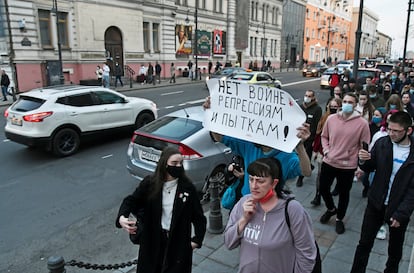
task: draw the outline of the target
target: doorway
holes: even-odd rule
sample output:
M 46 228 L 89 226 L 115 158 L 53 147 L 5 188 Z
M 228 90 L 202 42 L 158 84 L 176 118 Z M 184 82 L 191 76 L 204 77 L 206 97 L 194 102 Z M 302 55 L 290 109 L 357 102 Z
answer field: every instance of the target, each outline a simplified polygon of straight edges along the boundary
M 111 74 L 113 75 L 116 61 L 121 67 L 122 69 L 122 77 L 124 74 L 123 43 L 122 36 L 120 29 L 116 27 L 113 26 L 108 28 L 105 32 L 105 55 L 106 61 L 109 66 L 111 70 Z

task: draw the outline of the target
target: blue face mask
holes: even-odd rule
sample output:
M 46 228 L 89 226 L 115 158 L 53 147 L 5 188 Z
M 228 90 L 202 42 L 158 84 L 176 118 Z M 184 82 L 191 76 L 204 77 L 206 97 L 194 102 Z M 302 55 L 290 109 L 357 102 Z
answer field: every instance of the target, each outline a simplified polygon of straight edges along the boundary
M 393 75 L 391 77 L 392 80 L 396 80 L 397 78 L 397 76 Z
M 391 110 L 394 110 L 398 107 L 394 104 L 390 104 L 389 106 Z
M 352 113 L 353 111 L 353 105 L 348 103 L 343 103 L 342 106 L 342 111 L 345 113 Z
M 409 93 L 410 91 L 410 94 L 414 94 L 414 89 L 410 89 Z
M 376 98 L 376 94 L 370 94 L 369 97 L 372 98 Z
M 373 118 L 372 116 L 372 123 L 377 124 L 381 122 L 383 120 L 381 119 L 383 118 L 374 116 Z

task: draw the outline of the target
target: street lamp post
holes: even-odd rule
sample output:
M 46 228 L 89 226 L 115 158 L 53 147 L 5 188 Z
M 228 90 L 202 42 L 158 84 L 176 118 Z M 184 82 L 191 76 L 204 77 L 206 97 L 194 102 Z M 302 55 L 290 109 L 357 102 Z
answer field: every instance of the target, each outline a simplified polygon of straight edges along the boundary
M 357 75 L 359 63 L 359 59 L 360 43 L 362 33 L 361 28 L 362 22 L 363 8 L 364 4 L 364 0 L 360 0 L 360 4 L 358 18 L 358 23 L 356 33 L 355 47 L 354 54 L 353 76 L 354 77 L 356 81 L 358 79 L 358 75 Z
M 266 26 L 264 21 L 263 24 L 263 41 L 261 45 L 262 61 L 262 71 L 266 70 L 265 69 L 265 63 L 266 65 L 265 58 L 266 48 L 267 44 L 266 39 Z M 260 33 L 259 32 L 258 28 L 260 25 L 260 24 L 257 25 L 256 34 Z
M 410 15 L 410 14 L 412 10 L 412 0 L 409 0 L 408 7 L 407 21 L 406 28 L 404 44 L 403 59 L 402 68 L 402 72 L 404 72 L 405 61 L 407 48 L 407 44 L 409 31 Z
M 201 80 L 201 73 L 200 75 L 199 77 L 198 65 L 198 35 L 197 37 L 198 31 L 198 4 L 199 4 L 198 0 L 196 0 L 194 17 L 195 29 L 194 40 L 193 45 L 194 49 L 193 47 L 195 58 L 195 67 L 196 65 L 195 73 L 195 77 L 196 81 L 200 76 L 200 80 Z M 188 9 L 187 13 L 187 17 L 185 20 L 185 21 L 188 25 L 190 21 L 188 17 L 188 14 L 190 10 Z M 192 77 L 192 80 L 194 80 L 194 77 Z
M 61 43 L 60 39 L 59 20 L 59 15 L 57 3 L 57 0 L 53 0 L 53 11 L 55 12 L 56 18 L 57 39 L 58 52 L 59 64 L 59 72 L 60 84 L 64 84 L 63 68 L 62 59 Z

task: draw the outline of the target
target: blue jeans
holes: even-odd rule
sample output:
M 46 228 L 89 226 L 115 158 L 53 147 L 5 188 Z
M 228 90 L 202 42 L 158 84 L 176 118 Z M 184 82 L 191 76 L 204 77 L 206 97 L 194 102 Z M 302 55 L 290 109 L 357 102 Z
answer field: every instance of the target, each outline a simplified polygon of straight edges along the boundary
M 7 99 L 7 94 L 8 86 L 1 86 L 3 97 L 5 99 Z
M 104 75 L 103 78 L 103 83 L 105 88 L 109 88 L 110 86 L 110 77 L 108 75 Z

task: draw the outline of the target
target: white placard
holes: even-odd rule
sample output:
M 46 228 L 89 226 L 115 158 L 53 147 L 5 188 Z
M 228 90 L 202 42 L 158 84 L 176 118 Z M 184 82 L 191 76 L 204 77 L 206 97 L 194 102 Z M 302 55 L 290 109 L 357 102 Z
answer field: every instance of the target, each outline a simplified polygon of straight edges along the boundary
M 206 110 L 205 114 L 204 125 L 210 131 L 225 135 L 230 136 L 275 148 L 285 152 L 292 152 L 301 139 L 296 137 L 297 132 L 296 128 L 302 125 L 306 119 L 306 115 L 289 93 L 280 89 L 264 86 L 248 84 L 236 81 L 225 81 L 213 79 L 207 82 L 210 93 L 211 103 L 211 108 Z

